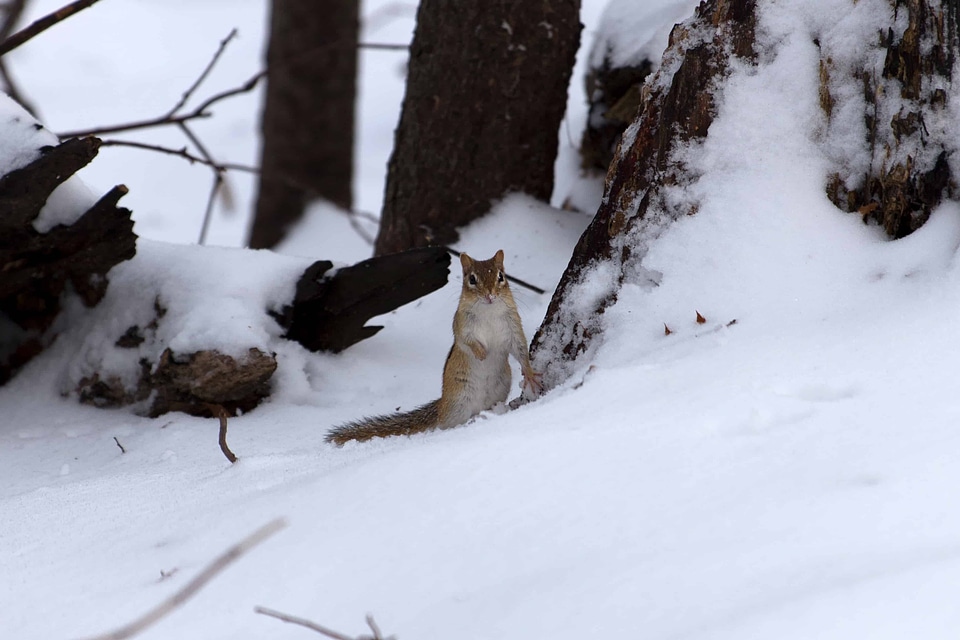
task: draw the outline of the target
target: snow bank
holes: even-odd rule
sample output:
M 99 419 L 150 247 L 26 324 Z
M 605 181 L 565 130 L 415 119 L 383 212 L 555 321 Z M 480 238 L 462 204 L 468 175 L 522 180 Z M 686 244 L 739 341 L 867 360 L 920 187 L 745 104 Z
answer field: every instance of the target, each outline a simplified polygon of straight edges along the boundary
M 404 638 L 570 639 L 626 636 L 721 639 L 955 638 L 960 515 L 950 499 L 959 481 L 955 369 L 960 347 L 955 318 L 960 304 L 960 210 L 945 204 L 915 235 L 893 242 L 828 204 L 823 184 L 831 159 L 819 142 L 824 122 L 816 113 L 816 55 L 808 31 L 854 2 L 762 3 L 763 12 L 794 7 L 798 20 L 779 28 L 770 16 L 763 33 L 786 39 L 784 53 L 735 72 L 707 140 L 687 153 L 701 176 L 684 196 L 701 207 L 662 234 L 642 263 L 660 282 L 642 289 L 639 272 L 608 312 L 608 336 L 590 369 L 540 401 L 502 415 L 485 415 L 465 428 L 332 449 L 321 442 L 327 426 L 359 415 L 410 406 L 437 396 L 460 282 L 382 318 L 385 330 L 337 356 L 283 352 L 273 401 L 230 423 L 230 444 L 241 460 L 231 467 L 216 448 L 216 422 L 176 415 L 151 422 L 124 411 L 98 411 L 57 396 L 55 364 L 78 344 L 63 339 L 0 392 L 0 602 L 0 630 L 25 640 L 93 635 L 128 621 L 182 587 L 227 546 L 278 514 L 288 516 L 290 525 L 141 637 L 298 638 L 310 633 L 254 614 L 253 605 L 264 605 L 310 618 L 348 634 L 363 633 L 363 615 L 371 611 L 384 630 Z M 503 247 L 509 272 L 544 286 L 556 281 L 577 238 L 576 215 L 509 198 L 494 215 L 465 231 L 460 248 L 483 257 Z M 297 263 L 249 253 L 220 255 L 244 277 L 219 284 L 197 250 L 145 244 L 147 264 L 196 295 L 219 289 L 243 296 L 227 336 L 250 331 L 272 345 L 273 328 L 244 328 L 287 294 L 273 289 Z M 536 327 L 549 299 L 515 288 L 528 334 Z M 129 286 L 166 296 L 175 293 L 131 262 Z M 316 244 L 338 242 L 329 229 L 316 228 Z M 182 340 L 206 326 L 183 319 Z

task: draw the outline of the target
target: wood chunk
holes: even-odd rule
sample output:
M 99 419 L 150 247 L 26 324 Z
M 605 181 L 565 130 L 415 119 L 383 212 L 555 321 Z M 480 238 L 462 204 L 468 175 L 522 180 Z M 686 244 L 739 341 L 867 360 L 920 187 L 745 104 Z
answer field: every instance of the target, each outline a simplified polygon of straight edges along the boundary
M 376 334 L 383 326 L 366 326 L 366 322 L 372 317 L 386 313 L 440 288 L 446 284 L 451 257 L 443 247 L 429 247 L 376 257 L 338 270 L 328 276 L 332 263 L 325 261 L 316 262 L 307 269 L 299 281 L 293 304 L 274 317 L 288 330 L 285 337 L 296 341 L 312 351 L 339 352 L 351 345 Z

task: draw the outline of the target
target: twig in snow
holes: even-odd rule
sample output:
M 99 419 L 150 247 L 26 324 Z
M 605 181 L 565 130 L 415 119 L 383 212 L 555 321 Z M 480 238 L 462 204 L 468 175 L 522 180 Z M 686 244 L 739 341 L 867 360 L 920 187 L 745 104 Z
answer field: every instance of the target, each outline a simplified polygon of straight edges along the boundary
M 15 49 L 49 28 L 84 9 L 93 5 L 100 0 L 77 0 L 35 21 L 25 28 L 4 39 L 0 44 L 0 57 Z
M 126 450 L 119 441 L 117 437 L 115 435 L 113 438 L 116 444 L 121 451 L 121 454 L 125 454 Z
M 367 623 L 373 633 L 372 637 L 364 635 L 354 638 L 325 627 L 312 621 L 306 619 L 293 616 L 264 607 L 258 606 L 253 610 L 257 613 L 278 619 L 284 622 L 302 626 L 310 629 L 335 640 L 394 640 L 394 635 L 387 638 L 383 637 L 379 628 L 370 614 L 366 618 Z
M 235 545 L 229 548 L 209 565 L 197 576 L 181 589 L 139 618 L 130 623 L 111 632 L 91 637 L 86 640 L 125 640 L 138 634 L 183 604 L 223 570 L 259 544 L 286 526 L 286 522 L 281 518 L 272 521 L 257 530 Z
M 226 441 L 228 422 L 228 416 L 224 407 L 221 405 L 208 404 L 208 408 L 219 420 L 220 425 L 219 430 L 219 445 L 221 450 L 224 455 L 232 464 L 237 462 L 238 458 L 230 449 Z

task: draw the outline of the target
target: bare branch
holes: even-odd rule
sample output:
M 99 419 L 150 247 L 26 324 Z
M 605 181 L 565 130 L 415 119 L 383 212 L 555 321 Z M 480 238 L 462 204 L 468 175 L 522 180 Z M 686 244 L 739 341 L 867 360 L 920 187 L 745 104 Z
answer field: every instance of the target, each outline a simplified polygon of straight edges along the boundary
M 205 113 L 206 109 L 223 100 L 240 94 L 249 92 L 254 89 L 259 82 L 269 73 L 264 69 L 251 76 L 247 81 L 238 87 L 216 94 L 205 101 L 190 113 Z
M 211 220 L 216 197 L 224 186 L 224 170 L 216 162 L 210 153 L 195 134 L 185 123 L 181 122 L 179 126 L 184 135 L 191 141 L 206 161 L 213 171 L 213 180 L 204 215 L 198 244 L 204 245 Z
M 0 57 L 0 78 L 4 83 L 4 89 L 7 94 L 17 102 L 34 117 L 38 119 L 38 112 L 35 106 L 30 100 L 25 97 L 18 84 L 14 79 L 8 68 L 4 59 Z
M 409 50 L 409 45 L 401 44 L 373 43 L 358 43 L 356 47 L 363 49 L 379 50 L 398 51 L 405 51 Z
M 208 117 L 212 114 L 207 110 L 218 102 L 234 96 L 252 91 L 267 72 L 263 70 L 254 75 L 238 87 L 223 91 L 208 98 L 195 108 L 185 113 L 178 113 L 209 74 L 222 55 L 226 47 L 235 38 L 236 28 L 221 41 L 217 50 L 201 74 L 182 95 L 172 108 L 162 115 L 156 117 L 114 125 L 107 125 L 81 130 L 64 132 L 59 134 L 60 139 L 117 133 L 148 128 L 174 125 L 182 127 L 189 121 Z
M 197 576 L 181 589 L 139 618 L 127 625 L 108 633 L 91 637 L 86 640 L 125 640 L 138 634 L 180 606 L 195 594 L 224 569 L 262 542 L 286 526 L 286 522 L 281 518 L 272 521 L 257 530 L 219 556 Z
M 181 122 L 201 118 L 209 117 L 210 113 L 196 113 L 193 112 L 179 116 L 169 117 L 165 115 L 147 119 L 120 124 L 103 126 L 82 130 L 63 132 L 57 134 L 60 139 L 81 138 L 93 135 L 109 134 L 162 126 L 177 125 Z
M 0 24 L 0 42 L 4 41 L 12 34 L 24 11 L 26 6 L 26 0 L 11 0 L 3 4 L 4 18 L 2 24 Z
M 217 50 L 202 72 L 194 82 L 183 94 L 181 98 L 168 113 L 167 116 L 172 116 L 178 112 L 186 103 L 207 77 L 214 67 L 230 42 L 237 36 L 238 31 L 235 27 L 220 43 Z
M 15 49 L 49 28 L 84 9 L 93 5 L 100 0 L 77 0 L 33 22 L 29 26 L 6 38 L 0 44 L 0 57 Z
M 116 444 L 120 450 L 121 454 L 125 454 L 126 450 L 119 441 L 117 437 L 115 435 L 113 438 Z
M 338 632 L 306 619 L 293 616 L 261 606 L 257 606 L 254 610 L 257 613 L 278 619 L 284 622 L 293 624 L 310 629 L 335 640 L 392 640 L 393 636 L 384 639 L 372 616 L 368 615 L 366 619 L 368 624 L 373 632 L 374 636 L 361 636 L 354 638 Z
M 102 141 L 101 146 L 106 147 L 110 146 L 127 147 L 166 154 L 181 157 L 192 164 L 197 163 L 225 171 L 234 170 L 259 175 L 260 171 L 257 167 L 238 163 L 222 162 L 212 163 L 206 159 L 192 154 L 184 147 L 177 149 L 165 146 L 118 139 L 108 139 Z

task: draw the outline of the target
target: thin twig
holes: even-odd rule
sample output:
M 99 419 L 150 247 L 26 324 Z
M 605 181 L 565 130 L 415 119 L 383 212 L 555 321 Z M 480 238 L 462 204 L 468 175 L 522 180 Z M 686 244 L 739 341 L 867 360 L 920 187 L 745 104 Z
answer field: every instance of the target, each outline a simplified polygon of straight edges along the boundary
M 248 80 L 238 87 L 221 92 L 212 96 L 198 106 L 192 113 L 201 113 L 216 103 L 233 96 L 252 91 L 257 85 L 267 74 L 267 70 L 264 69 L 251 76 Z
M 372 615 L 368 614 L 366 617 L 366 621 L 368 625 L 371 629 L 373 633 L 373 640 L 391 640 L 389 639 L 383 639 L 381 631 L 379 627 L 376 623 Z M 393 639 L 393 636 L 389 637 Z
M 11 0 L 3 4 L 4 18 L 0 26 L 0 42 L 6 41 L 9 36 L 13 33 L 25 10 L 27 0 Z M 8 95 L 21 105 L 33 116 L 37 117 L 38 113 L 35 107 L 25 96 L 14 79 L 5 61 L 0 57 L 0 78 L 4 83 L 4 89 Z
M 233 170 L 259 175 L 261 171 L 256 167 L 239 163 L 223 162 L 212 163 L 206 159 L 192 154 L 184 147 L 178 149 L 164 146 L 125 140 L 113 139 L 109 139 L 101 141 L 101 147 L 117 146 L 128 147 L 181 157 L 192 164 L 197 163 L 226 171 Z
M 228 414 L 222 405 L 214 405 L 212 404 L 207 406 L 217 419 L 219 419 L 219 445 L 222 452 L 229 462 L 233 464 L 237 462 L 238 458 L 230 449 L 227 443 Z
M 15 49 L 49 28 L 84 9 L 93 5 L 100 0 L 77 0 L 35 21 L 25 28 L 0 42 L 0 57 Z
M 366 620 L 373 633 L 373 636 L 362 636 L 355 638 L 346 635 L 323 626 L 310 620 L 293 616 L 261 606 L 258 606 L 253 609 L 257 613 L 278 619 L 284 622 L 302 626 L 310 629 L 335 640 L 392 640 L 393 636 L 384 639 L 372 616 L 368 615 Z
M 184 92 L 181 98 L 171 109 L 167 115 L 172 116 L 178 112 L 205 80 L 216 64 L 228 45 L 238 34 L 238 30 L 234 27 L 230 32 L 220 43 L 217 50 L 202 72 L 196 79 L 192 85 Z
M 183 133 L 194 145 L 200 153 L 206 160 L 213 172 L 213 180 L 207 202 L 201 228 L 198 244 L 202 246 L 205 244 L 206 238 L 212 218 L 213 211 L 216 198 L 224 184 L 224 170 L 214 159 L 211 154 L 193 132 L 185 123 L 181 122 L 179 126 Z
M 121 454 L 125 454 L 126 450 L 119 441 L 117 437 L 115 435 L 113 438 L 116 444 L 121 451 Z
M 547 292 L 545 290 L 508 274 L 504 274 L 507 280 L 542 295 Z M 457 257 L 461 256 L 461 252 L 458 251 L 449 247 L 444 247 L 448 252 Z
M 219 556 L 198 575 L 181 589 L 139 618 L 132 622 L 111 632 L 91 637 L 86 640 L 125 640 L 138 634 L 186 602 L 218 574 L 253 548 L 286 526 L 285 520 L 281 518 L 272 521 L 254 532 Z
M 207 118 L 212 114 L 206 110 L 218 102 L 237 95 L 251 91 L 262 78 L 266 75 L 266 71 L 260 71 L 238 87 L 213 95 L 198 106 L 188 112 L 179 115 L 167 113 L 156 117 L 114 125 L 106 125 L 82 130 L 63 132 L 58 134 L 61 139 L 116 133 L 163 126 L 178 125 L 197 119 Z
M 263 177 L 259 167 L 237 163 L 213 161 L 193 154 L 188 151 L 187 147 L 175 148 L 141 142 L 115 139 L 108 139 L 101 142 L 101 147 L 127 147 L 179 157 L 193 164 L 195 163 L 210 167 L 218 172 L 239 171 Z M 375 224 L 379 224 L 379 218 L 369 212 L 357 210 L 346 210 L 336 206 L 336 210 L 341 212 L 348 216 L 350 225 L 359 236 L 368 244 L 373 245 L 374 239 L 362 226 L 359 221 L 366 220 Z M 310 189 L 294 179 L 284 176 L 275 176 L 269 178 L 306 191 Z M 210 201 L 208 197 L 208 211 L 204 218 L 204 230 L 201 236 L 201 245 L 205 240 L 206 234 L 205 230 L 209 219 L 209 205 Z M 212 190 L 211 195 L 217 195 Z

